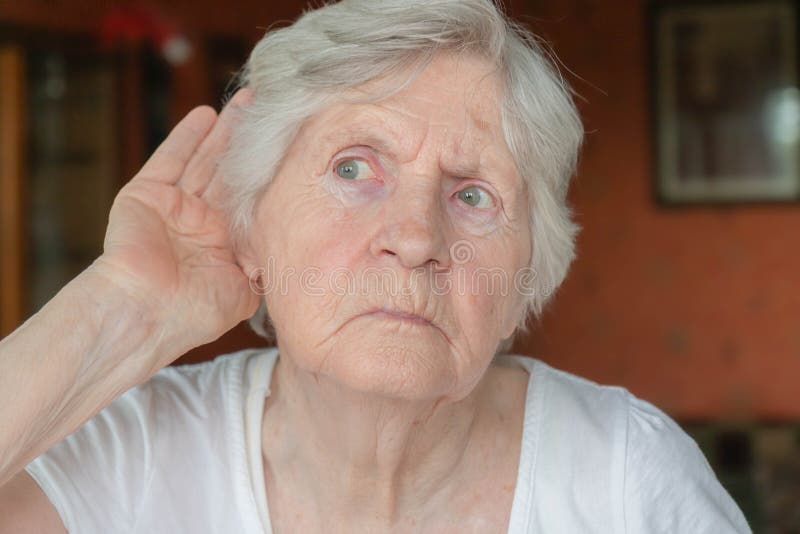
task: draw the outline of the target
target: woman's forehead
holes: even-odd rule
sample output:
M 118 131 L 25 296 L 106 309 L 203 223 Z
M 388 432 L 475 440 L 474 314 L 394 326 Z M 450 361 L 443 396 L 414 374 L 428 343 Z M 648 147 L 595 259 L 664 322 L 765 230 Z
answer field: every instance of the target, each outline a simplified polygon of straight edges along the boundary
M 468 55 L 449 55 L 439 54 L 420 72 L 407 72 L 373 81 L 353 89 L 349 94 L 357 98 L 353 101 L 358 103 L 358 96 L 366 96 L 402 86 L 400 90 L 381 100 L 373 103 L 376 114 L 396 115 L 398 122 L 409 120 L 415 124 L 429 122 L 468 132 L 475 131 L 485 133 L 491 133 L 500 128 L 500 84 L 493 68 L 483 59 Z
M 443 60 L 433 60 L 430 65 L 401 90 L 381 100 L 371 101 L 367 96 L 383 89 L 392 80 L 381 80 L 382 86 L 360 87 L 322 109 L 307 121 L 300 135 L 315 148 L 342 148 L 351 143 L 368 145 L 395 157 L 410 156 L 418 152 L 420 145 L 434 136 L 443 153 L 457 159 L 461 165 L 478 165 L 480 160 L 491 159 L 493 167 L 510 166 L 515 168 L 503 134 L 499 105 L 500 99 L 497 81 L 485 61 Z

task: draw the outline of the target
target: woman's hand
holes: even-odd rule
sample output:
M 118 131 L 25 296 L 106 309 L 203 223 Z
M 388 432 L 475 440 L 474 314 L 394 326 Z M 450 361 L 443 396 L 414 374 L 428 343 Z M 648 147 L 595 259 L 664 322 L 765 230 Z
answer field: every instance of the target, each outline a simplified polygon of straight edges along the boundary
M 184 351 L 214 339 L 254 313 L 258 303 L 258 296 L 250 290 L 248 278 L 237 263 L 231 247 L 226 220 L 219 206 L 217 163 L 227 146 L 237 108 L 250 100 L 249 90 L 240 90 L 218 117 L 210 107 L 195 108 L 179 123 L 138 173 L 118 194 L 112 208 L 102 256 L 92 265 L 93 270 L 121 289 L 126 298 L 160 327 L 158 334 L 170 343 L 161 365 L 165 365 Z
M 230 245 L 226 222 L 219 208 L 216 165 L 228 142 L 236 107 L 250 99 L 246 92 L 238 93 L 218 118 L 211 108 L 197 108 L 179 123 L 142 169 L 121 191 L 112 206 L 103 255 L 64 288 L 19 328 L 0 341 L 0 463 L 0 487 L 7 482 L 30 461 L 82 425 L 123 392 L 144 381 L 187 350 L 215 338 L 251 314 L 257 308 L 258 298 L 249 288 L 248 278 L 238 265 Z

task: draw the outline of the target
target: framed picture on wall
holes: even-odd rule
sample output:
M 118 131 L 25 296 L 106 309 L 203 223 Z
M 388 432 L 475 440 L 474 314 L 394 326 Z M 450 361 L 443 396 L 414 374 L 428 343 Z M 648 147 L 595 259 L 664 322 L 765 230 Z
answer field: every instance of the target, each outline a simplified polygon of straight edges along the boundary
M 662 202 L 674 204 L 693 203 L 797 200 L 800 196 L 800 92 L 797 68 L 797 14 L 794 2 L 781 0 L 658 4 L 651 11 L 654 113 L 657 196 Z

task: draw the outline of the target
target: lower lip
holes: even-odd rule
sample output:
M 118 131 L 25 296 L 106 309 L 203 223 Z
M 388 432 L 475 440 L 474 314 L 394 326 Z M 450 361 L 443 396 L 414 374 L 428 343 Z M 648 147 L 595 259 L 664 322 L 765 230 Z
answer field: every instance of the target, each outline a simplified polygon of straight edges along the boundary
M 375 317 L 398 320 L 406 323 L 428 326 L 432 326 L 430 322 L 422 318 L 415 315 L 383 311 L 376 311 L 368 314 Z

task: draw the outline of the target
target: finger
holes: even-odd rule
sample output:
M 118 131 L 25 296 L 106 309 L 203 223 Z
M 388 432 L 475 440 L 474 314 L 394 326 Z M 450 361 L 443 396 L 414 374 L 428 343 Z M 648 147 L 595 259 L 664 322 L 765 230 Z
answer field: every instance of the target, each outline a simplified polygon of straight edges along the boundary
M 200 106 L 189 112 L 173 129 L 167 137 L 155 151 L 137 174 L 136 178 L 156 181 L 164 183 L 176 183 L 184 171 L 187 164 L 211 129 L 216 120 L 216 112 L 210 106 Z
M 227 148 L 233 128 L 240 110 L 250 102 L 252 97 L 252 91 L 248 89 L 240 89 L 226 105 L 210 133 L 206 137 L 187 165 L 178 185 L 189 194 L 202 195 L 215 174 L 218 163 Z

